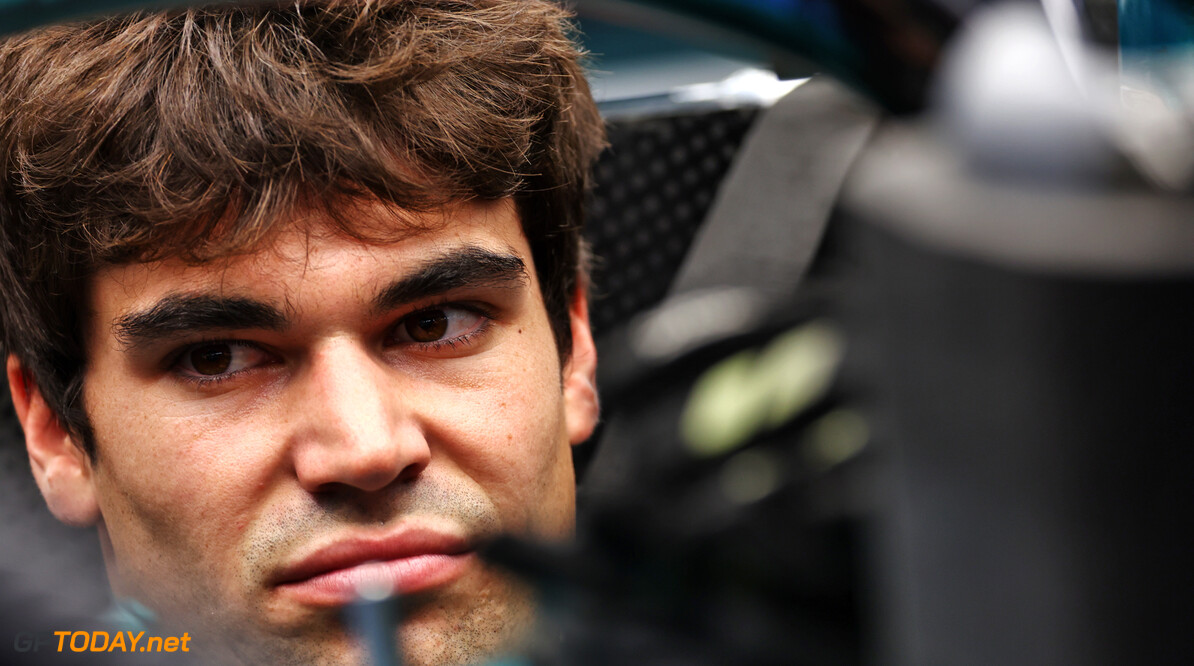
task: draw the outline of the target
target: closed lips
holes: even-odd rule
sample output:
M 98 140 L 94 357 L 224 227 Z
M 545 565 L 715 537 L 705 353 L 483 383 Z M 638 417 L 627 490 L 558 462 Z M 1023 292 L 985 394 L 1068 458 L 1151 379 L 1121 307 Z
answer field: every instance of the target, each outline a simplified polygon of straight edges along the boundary
M 380 538 L 352 538 L 334 542 L 282 568 L 273 579 L 272 585 L 282 594 L 290 596 L 301 602 L 318 605 L 339 605 L 355 599 L 361 586 L 386 586 L 400 594 L 419 592 L 444 584 L 459 576 L 476 558 L 468 542 L 460 537 L 440 532 L 421 530 L 407 530 L 391 536 Z

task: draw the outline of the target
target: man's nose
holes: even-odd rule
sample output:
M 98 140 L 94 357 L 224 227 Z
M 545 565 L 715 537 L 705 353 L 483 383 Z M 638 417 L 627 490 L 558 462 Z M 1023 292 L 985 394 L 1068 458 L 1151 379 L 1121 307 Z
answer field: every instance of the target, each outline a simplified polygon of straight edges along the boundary
M 310 492 L 330 490 L 340 486 L 348 486 L 367 491 L 379 490 L 398 480 L 414 479 L 430 461 L 430 450 L 411 401 L 403 401 L 396 371 L 366 349 L 350 342 L 340 342 L 322 347 L 295 377 L 288 391 L 292 397 L 289 420 L 297 426 L 290 432 L 295 469 L 301 485 Z

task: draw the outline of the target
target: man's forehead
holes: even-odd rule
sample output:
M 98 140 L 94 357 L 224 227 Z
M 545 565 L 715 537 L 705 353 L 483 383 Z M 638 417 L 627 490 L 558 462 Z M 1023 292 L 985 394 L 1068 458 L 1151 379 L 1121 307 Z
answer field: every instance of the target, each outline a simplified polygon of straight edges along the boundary
M 192 308 L 198 313 L 251 304 L 272 315 L 249 318 L 265 327 L 280 328 L 294 320 L 304 307 L 316 304 L 369 309 L 371 314 L 379 314 L 415 300 L 445 293 L 457 288 L 493 284 L 507 286 L 535 284 L 531 253 L 513 206 L 504 201 L 462 206 L 427 217 L 433 223 L 393 241 L 371 243 L 349 238 L 325 225 L 321 230 L 307 220 L 292 223 L 267 246 L 251 252 L 195 266 L 178 259 L 109 267 L 97 273 L 91 285 L 89 316 L 94 334 L 104 338 L 110 330 L 119 340 L 122 330 L 136 330 L 157 315 Z M 179 325 L 188 321 L 174 317 Z
M 414 272 L 429 261 L 470 246 L 523 257 L 530 269 L 529 248 L 511 199 L 457 203 L 426 213 L 396 213 L 382 204 L 357 202 L 338 214 L 356 216 L 355 223 L 380 240 L 367 242 L 347 236 L 325 215 L 311 209 L 279 223 L 269 238 L 252 248 L 198 264 L 178 258 L 105 266 L 94 273 L 90 282 L 93 306 L 98 298 L 117 296 L 131 305 L 151 301 L 171 292 L 203 292 L 235 296 L 274 289 L 284 292 L 308 281 L 346 269 L 345 260 L 378 267 L 376 281 L 391 279 L 396 272 Z M 369 286 L 356 280 L 357 287 L 367 291 Z

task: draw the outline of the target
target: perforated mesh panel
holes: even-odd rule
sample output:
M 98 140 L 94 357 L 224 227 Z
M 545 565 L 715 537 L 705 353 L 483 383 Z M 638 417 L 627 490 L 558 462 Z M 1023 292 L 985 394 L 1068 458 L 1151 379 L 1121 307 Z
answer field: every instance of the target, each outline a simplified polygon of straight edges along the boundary
M 596 185 L 590 203 L 586 235 L 597 259 L 593 273 L 592 323 L 597 336 L 664 298 L 741 142 L 758 113 L 756 109 L 739 109 L 616 122 L 610 126 L 610 148 L 600 157 L 595 174 Z

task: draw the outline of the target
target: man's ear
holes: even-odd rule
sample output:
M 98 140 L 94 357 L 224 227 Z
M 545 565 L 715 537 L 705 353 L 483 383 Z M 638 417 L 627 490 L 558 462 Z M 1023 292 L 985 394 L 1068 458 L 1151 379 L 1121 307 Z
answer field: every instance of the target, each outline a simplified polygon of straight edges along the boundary
M 100 516 L 95 490 L 92 481 L 92 470 L 89 458 L 62 425 L 57 416 L 49 407 L 38 388 L 28 377 L 18 359 L 11 354 L 7 360 L 7 374 L 14 407 L 23 430 L 35 480 L 51 512 L 62 522 L 76 526 L 87 526 L 96 523 Z
M 599 418 L 599 400 L 596 385 L 596 374 L 597 354 L 590 327 L 586 289 L 583 283 L 577 287 L 569 310 L 572 340 L 572 351 L 564 369 L 563 381 L 566 421 L 570 443 L 574 445 L 582 443 L 592 435 Z

